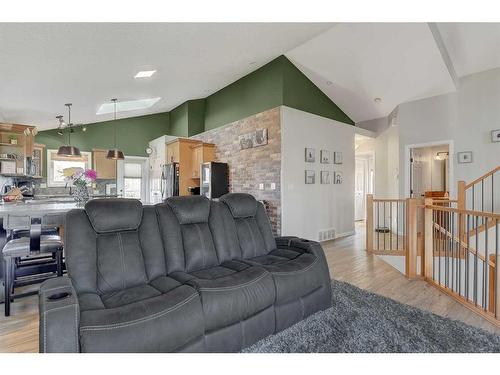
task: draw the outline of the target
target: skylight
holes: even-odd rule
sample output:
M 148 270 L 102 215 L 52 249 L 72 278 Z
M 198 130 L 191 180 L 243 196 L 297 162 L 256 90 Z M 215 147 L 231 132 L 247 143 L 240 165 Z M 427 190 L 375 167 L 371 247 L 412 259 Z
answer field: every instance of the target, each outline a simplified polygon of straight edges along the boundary
M 152 76 L 152 75 L 156 73 L 156 70 L 151 70 L 149 71 L 140 71 L 133 77 L 136 78 L 148 78 Z
M 117 112 L 122 112 L 146 109 L 151 107 L 162 98 L 160 97 L 154 97 L 156 98 L 151 98 L 117 102 Z M 110 103 L 105 103 L 101 105 L 96 113 L 98 115 L 113 113 L 114 110 L 113 103 L 109 102 Z

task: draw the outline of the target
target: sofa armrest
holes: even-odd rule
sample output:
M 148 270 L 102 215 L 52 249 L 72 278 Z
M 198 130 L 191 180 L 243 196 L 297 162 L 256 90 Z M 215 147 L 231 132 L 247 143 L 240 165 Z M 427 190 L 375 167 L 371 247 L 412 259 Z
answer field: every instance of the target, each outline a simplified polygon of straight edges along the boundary
M 60 277 L 47 280 L 41 285 L 39 293 L 39 350 L 41 353 L 50 352 L 70 352 L 74 353 L 79 352 L 79 319 L 80 311 L 77 296 L 70 279 L 66 277 Z
M 277 248 L 289 248 L 298 251 L 311 253 L 315 255 L 319 255 L 324 256 L 323 250 L 319 242 L 309 240 L 293 236 L 285 236 L 281 237 L 275 237 Z

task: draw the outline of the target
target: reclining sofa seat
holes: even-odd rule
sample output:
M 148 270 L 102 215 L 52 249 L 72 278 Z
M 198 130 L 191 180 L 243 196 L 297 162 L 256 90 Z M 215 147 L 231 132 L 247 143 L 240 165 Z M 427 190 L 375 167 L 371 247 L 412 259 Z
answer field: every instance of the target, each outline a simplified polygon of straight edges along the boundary
M 52 279 L 42 285 L 40 296 L 41 315 L 40 320 L 40 351 L 123 352 L 161 352 L 185 350 L 203 351 L 204 325 L 200 297 L 195 289 L 167 276 L 166 262 L 154 207 L 143 206 L 139 201 L 131 199 L 89 200 L 85 210 L 71 210 L 66 217 L 65 245 L 67 253 L 66 261 L 69 278 Z M 62 301 L 54 304 L 47 296 L 56 290 L 71 293 L 72 304 Z M 67 329 L 72 326 L 65 321 L 57 322 L 55 314 L 59 314 L 67 320 L 73 318 L 77 329 Z M 52 318 L 52 324 L 46 325 L 46 318 Z M 68 338 L 68 330 L 72 332 Z
M 248 264 L 266 269 L 273 277 L 276 289 L 275 315 L 276 331 L 281 331 L 317 311 L 323 310 L 331 306 L 331 287 L 328 266 L 321 246 L 316 242 L 306 240 L 295 237 L 273 237 L 271 226 L 263 205 L 257 201 L 252 195 L 241 193 L 229 193 L 220 198 L 221 203 L 213 202 L 214 205 L 224 204 L 227 208 L 225 212 L 231 216 L 233 220 L 225 220 L 225 227 L 224 234 L 236 233 L 235 239 L 229 239 L 238 242 L 229 246 L 234 248 L 239 247 L 241 252 L 241 260 Z M 214 230 L 215 234 L 222 235 L 221 231 Z M 216 217 L 224 217 L 220 214 Z
M 197 290 L 201 298 L 205 324 L 205 343 L 207 351 L 225 352 L 238 351 L 275 332 L 274 304 L 276 297 L 274 283 L 271 274 L 261 267 L 254 266 L 222 255 L 225 249 L 215 244 L 212 229 L 217 232 L 224 231 L 223 227 L 210 225 L 218 215 L 218 211 L 213 211 L 211 202 L 207 198 L 200 196 L 168 198 L 165 203 L 156 206 L 167 259 L 167 271 L 172 278 L 189 285 Z
M 40 330 L 40 352 L 103 352 L 238 351 L 275 332 L 283 329 L 308 315 L 331 306 L 330 278 L 323 251 L 318 243 L 293 237 L 274 238 L 263 206 L 248 194 L 231 193 L 222 197 L 220 201 L 211 201 L 201 196 L 169 198 L 164 204 L 143 207 L 139 201 L 128 199 L 110 199 L 89 201 L 84 210 L 72 210 L 66 215 L 65 241 L 68 276 L 48 280 L 41 285 L 39 296 Z

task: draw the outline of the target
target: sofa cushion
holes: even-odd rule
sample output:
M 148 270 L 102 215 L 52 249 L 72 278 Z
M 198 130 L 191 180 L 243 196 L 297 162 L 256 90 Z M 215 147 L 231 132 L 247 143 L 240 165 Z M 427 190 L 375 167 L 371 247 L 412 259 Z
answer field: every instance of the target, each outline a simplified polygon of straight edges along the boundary
M 224 195 L 220 199 L 220 201 L 224 202 L 229 208 L 233 217 L 236 218 L 240 218 L 255 217 L 257 210 L 257 205 L 258 203 L 252 195 L 244 193 L 232 193 Z
M 242 265 L 243 270 L 237 271 L 233 267 L 229 268 L 222 265 L 211 269 L 199 271 L 194 274 L 189 274 L 190 278 L 186 282 L 196 288 L 201 297 L 205 321 L 206 331 L 210 331 L 225 327 L 248 318 L 274 304 L 275 300 L 275 288 L 271 275 L 262 268 Z
M 249 264 L 262 267 L 272 274 L 276 287 L 276 301 L 278 304 L 300 298 L 310 293 L 319 288 L 323 285 L 323 273 L 318 259 L 314 254 L 296 252 L 289 250 L 284 250 L 278 249 L 266 255 L 256 257 L 246 260 Z
M 177 218 L 180 224 L 207 223 L 210 211 L 210 202 L 205 196 L 186 196 L 184 197 L 172 197 L 166 200 L 166 203 L 171 207 Z
M 86 203 L 85 210 L 94 230 L 98 233 L 106 233 L 119 231 L 136 230 L 140 225 L 142 217 L 142 203 L 138 200 L 134 199 L 116 198 L 107 198 L 105 199 L 93 199 Z
M 106 309 L 113 308 L 144 300 L 161 295 L 162 293 L 153 287 L 149 285 L 141 285 L 126 289 L 117 291 L 102 295 L 101 299 Z
M 82 311 L 80 315 L 80 343 L 82 352 L 161 352 L 174 351 L 193 341 L 204 333 L 202 308 L 200 298 L 196 290 L 186 285 L 182 285 L 166 293 L 114 308 Z

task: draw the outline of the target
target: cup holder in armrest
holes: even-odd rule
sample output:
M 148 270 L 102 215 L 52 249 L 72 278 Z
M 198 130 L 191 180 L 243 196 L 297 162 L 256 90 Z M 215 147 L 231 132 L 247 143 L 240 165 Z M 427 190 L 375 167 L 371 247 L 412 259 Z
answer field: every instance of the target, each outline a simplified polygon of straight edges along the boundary
M 48 299 L 50 301 L 59 301 L 68 298 L 72 295 L 70 292 L 59 292 L 61 293 L 56 293 L 49 296 Z

